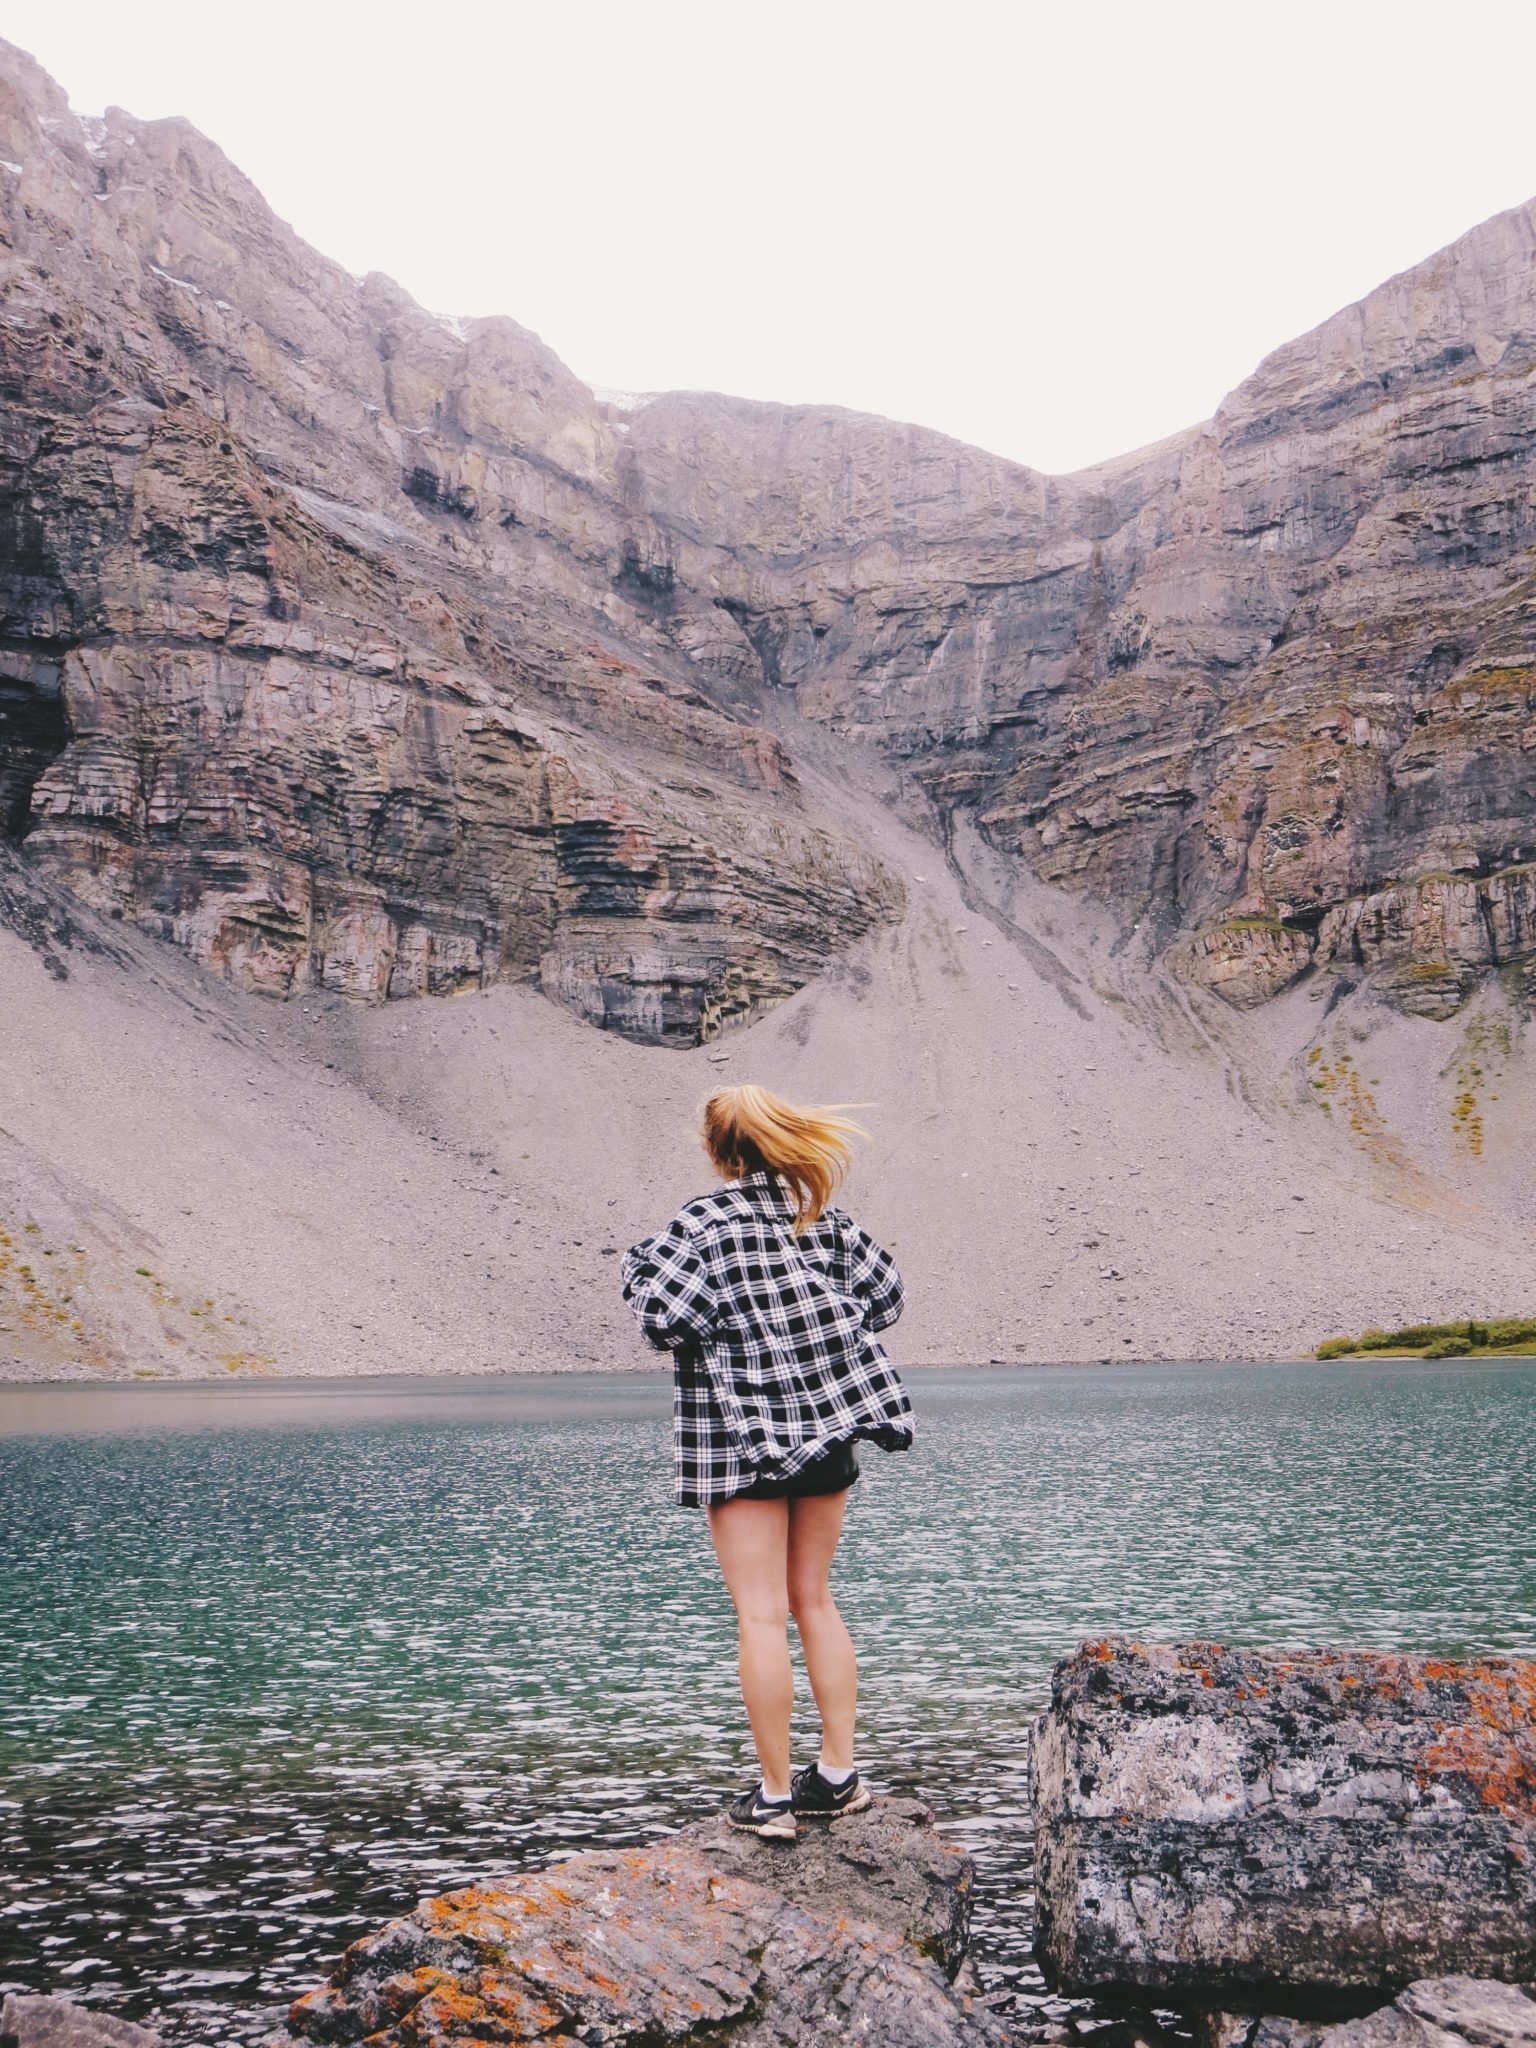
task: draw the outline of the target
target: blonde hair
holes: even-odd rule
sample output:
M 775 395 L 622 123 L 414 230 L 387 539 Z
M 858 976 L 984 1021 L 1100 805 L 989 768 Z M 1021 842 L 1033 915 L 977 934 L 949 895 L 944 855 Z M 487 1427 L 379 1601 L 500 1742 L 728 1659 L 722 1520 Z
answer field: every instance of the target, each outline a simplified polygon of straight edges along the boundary
M 715 1091 L 703 1107 L 703 1135 L 711 1160 L 724 1177 L 734 1178 L 765 1169 L 776 1175 L 795 1196 L 794 1230 L 800 1234 L 818 1219 L 845 1178 L 851 1163 L 851 1139 L 869 1135 L 835 1106 L 799 1108 L 757 1084 L 742 1084 Z

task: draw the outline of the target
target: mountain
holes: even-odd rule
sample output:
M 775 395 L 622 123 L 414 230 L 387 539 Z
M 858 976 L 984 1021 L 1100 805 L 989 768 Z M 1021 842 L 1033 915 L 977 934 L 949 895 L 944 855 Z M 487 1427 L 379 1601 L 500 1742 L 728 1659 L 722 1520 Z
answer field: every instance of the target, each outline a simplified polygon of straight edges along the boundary
M 480 991 L 542 1076 L 519 1129 L 571 1231 L 506 1270 L 545 1295 L 513 1354 L 600 1357 L 621 1341 L 606 1307 L 576 1340 L 547 1291 L 595 1226 L 560 1077 L 589 1073 L 600 1127 L 632 1129 L 628 1088 L 680 1115 L 718 1047 L 812 1093 L 869 1094 L 947 1126 L 934 1153 L 960 1205 L 953 1231 L 930 1196 L 897 1201 L 939 1304 L 925 1355 L 1099 1355 L 1108 1287 L 1135 1351 L 1292 1347 L 1341 1325 L 1529 1288 L 1531 1195 L 1522 1034 L 1536 978 L 1536 203 L 1497 218 L 1268 359 L 1206 425 L 1094 471 L 1053 479 L 926 431 L 852 413 L 690 394 L 600 397 L 515 321 L 432 316 L 385 277 L 354 278 L 301 243 L 214 145 L 181 121 L 82 120 L 30 58 L 0 49 L 0 901 L 8 924 L 14 1213 L 49 1205 L 72 1243 L 101 1228 L 101 1359 L 167 1354 L 163 1322 L 127 1316 L 140 1232 L 198 1269 L 208 1242 L 170 1220 L 169 1183 L 102 1223 L 143 1134 L 101 1084 L 94 1137 L 72 1130 L 53 1038 L 68 1010 L 82 1071 L 110 1076 L 114 1036 L 201 1020 L 215 1094 L 257 1083 L 215 1047 L 283 1039 L 269 1097 L 278 1127 L 314 1114 L 313 1088 L 359 1092 L 344 1182 L 364 1229 L 324 1216 L 328 1167 L 315 1160 L 307 1236 L 276 1227 L 263 1168 L 242 1242 L 268 1231 L 243 1357 L 335 1362 L 335 1265 L 374 1257 L 392 1210 L 376 1172 L 391 1143 L 473 1145 L 473 1129 L 381 1049 L 446 1025 L 373 1023 L 361 1000 Z M 1293 1191 L 1250 1186 L 1252 1148 L 1277 1144 L 1276 1172 L 1337 1203 L 1323 1240 L 1358 1263 L 1290 1277 L 1263 1311 L 1251 1275 Z M 1005 1203 L 998 1266 L 1076 1226 L 1078 1262 L 1018 1302 L 963 1280 L 972 1171 Z M 586 1158 L 638 1226 L 686 1170 L 671 1138 Z M 1231 1274 L 1169 1277 L 1163 1223 L 1211 1239 L 1213 1202 L 1236 1233 Z M 437 1223 L 412 1226 L 425 1291 L 467 1223 L 439 1174 Z M 151 1080 L 172 1179 L 198 1128 L 170 1073 Z M 577 1027 L 532 1022 L 528 990 L 636 1045 L 594 1058 Z M 1444 1272 L 1402 1269 L 1404 1215 L 1434 1216 Z M 361 1317 L 373 1357 L 409 1357 L 382 1324 L 381 1270 Z M 492 1314 L 454 1292 L 434 1345 Z M 1075 1172 L 1100 1211 L 1091 1228 L 1064 1222 Z M 509 1353 L 492 1320 L 466 1348 L 479 1367 Z M 460 1079 L 485 1088 L 488 1036 Z M 1040 1136 L 1002 1132 L 1026 1100 Z M 321 1290 L 325 1343 L 302 1327 Z

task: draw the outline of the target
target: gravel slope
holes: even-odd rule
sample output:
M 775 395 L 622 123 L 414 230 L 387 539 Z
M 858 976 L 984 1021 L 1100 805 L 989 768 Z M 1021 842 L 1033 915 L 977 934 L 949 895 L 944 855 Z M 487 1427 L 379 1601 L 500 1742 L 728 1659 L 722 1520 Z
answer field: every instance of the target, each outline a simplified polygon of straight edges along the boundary
M 0 929 L 0 1225 L 12 1242 L 0 1271 L 0 1376 L 488 1371 L 648 1364 L 617 1296 L 617 1252 L 709 1182 L 693 1133 L 698 1105 L 718 1078 L 756 1078 L 801 1098 L 858 1101 L 872 1134 L 849 1198 L 902 1261 L 912 1302 L 892 1349 L 910 1362 L 1297 1355 L 1325 1335 L 1377 1321 L 1527 1309 L 1536 1290 L 1531 1104 L 1516 1020 L 1493 991 L 1473 1014 L 1439 1025 L 1345 1003 L 1326 1018 L 1302 989 L 1253 1018 L 1171 988 L 1112 945 L 1073 898 L 1001 881 L 975 846 L 944 854 L 869 790 L 835 792 L 909 884 L 910 912 L 788 1003 L 716 1046 L 677 1053 L 594 1033 L 525 988 L 367 1009 L 313 996 L 282 1005 L 234 993 L 167 948 L 69 912 L 75 945 Z M 1472 1064 L 1481 1150 L 1456 1114 Z

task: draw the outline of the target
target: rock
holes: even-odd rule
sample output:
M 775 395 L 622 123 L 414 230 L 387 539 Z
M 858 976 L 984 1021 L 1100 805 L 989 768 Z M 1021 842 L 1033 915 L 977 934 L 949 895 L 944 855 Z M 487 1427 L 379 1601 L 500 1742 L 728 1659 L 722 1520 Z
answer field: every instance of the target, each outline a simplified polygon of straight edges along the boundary
M 1404 2010 L 1473 2044 L 1475 2048 L 1536 2048 L 1536 1989 L 1458 1975 L 1416 1982 L 1396 2002 Z
M 1402 1009 L 1443 1018 L 1510 963 L 1536 968 L 1536 880 L 1528 744 L 1536 709 L 1536 624 L 1525 596 L 1536 451 L 1528 389 L 1536 352 L 1536 203 L 1501 214 L 1267 359 L 1203 427 L 1074 477 L 1051 478 L 924 430 L 845 411 L 674 392 L 614 407 L 511 319 L 440 320 L 377 274 L 360 282 L 297 240 L 223 155 L 182 121 L 81 120 L 31 59 L 0 45 L 0 192 L 0 830 L 78 895 L 176 942 L 241 985 L 281 995 L 311 985 L 372 1001 L 523 978 L 600 1027 L 689 1043 L 778 1001 L 902 908 L 902 885 L 828 800 L 810 801 L 776 732 L 781 692 L 837 746 L 870 749 L 927 797 L 943 830 L 971 818 L 998 854 L 1159 937 L 1170 969 L 1245 1008 L 1307 976 L 1363 978 Z
M 1457 1975 L 1413 1983 L 1393 2003 L 1367 2015 L 1332 2025 L 1281 2017 L 1221 2016 L 1228 2024 L 1220 2048 L 1536 2048 L 1536 2000 L 1529 1988 Z M 1208 2027 L 1202 2031 L 1202 2048 L 1219 2048 L 1215 2034 Z
M 160 2035 L 128 2022 L 57 1997 L 8 1993 L 0 2010 L 0 2048 L 159 2048 Z
M 1455 2037 L 1392 2005 L 1366 2016 L 1328 2026 L 1284 2017 L 1266 2017 L 1257 2022 L 1247 2035 L 1247 2048 L 1324 2048 L 1325 2042 L 1329 2048 L 1455 2048 Z
M 1300 1996 L 1390 1994 L 1415 1977 L 1457 1971 L 1515 1981 L 1536 1975 L 1536 1663 L 1496 1657 L 1470 1662 L 1358 1652 L 1225 1650 L 1209 1643 L 1160 1646 L 1113 1639 L 1084 1645 L 1055 1671 L 1051 1706 L 1035 1727 L 1031 1793 L 1037 1836 L 1041 1959 L 1049 1977 L 1071 1992 L 1152 1991 L 1208 2007 L 1282 2005 Z
M 899 1934 L 953 1978 L 966 1955 L 973 1877 L 969 1858 L 934 1830 L 932 1812 L 916 1799 L 879 1798 L 870 1809 L 829 1826 L 806 1826 L 790 1856 L 717 1820 L 694 1825 L 677 1838 L 696 1845 L 719 1871 L 771 1886 L 807 1910 L 826 1911 L 835 1900 L 837 1910 L 871 1921 Z
M 789 1845 L 766 1844 L 706 1821 L 645 1850 L 588 1853 L 498 1886 L 475 1887 L 432 1900 L 349 1948 L 330 1984 L 296 2001 L 280 2043 L 369 2041 L 373 2048 L 431 2048 L 452 2042 L 642 2043 L 731 2040 L 755 2048 L 868 2040 L 890 2048 L 1005 2045 L 1007 2036 L 971 1993 L 950 1984 L 963 1959 L 971 1878 L 969 1858 L 937 1837 L 928 1810 L 913 1801 L 886 1800 Z
M 0 832 L 96 909 L 135 921 L 246 988 L 281 996 L 312 986 L 368 1001 L 525 980 L 594 1023 L 640 1039 L 689 1043 L 790 994 L 841 949 L 901 908 L 901 883 L 826 817 L 810 815 L 781 744 L 750 714 L 712 701 L 654 615 L 661 574 L 636 567 L 616 466 L 617 441 L 588 391 L 525 329 L 494 319 L 451 330 L 381 278 L 358 282 L 298 242 L 219 152 L 181 122 L 82 121 L 32 61 L 0 45 L 0 145 L 23 170 L 0 184 Z
M 1194 2029 L 1197 2048 L 1248 2048 L 1260 2017 L 1251 2013 L 1201 2009 L 1195 2014 Z

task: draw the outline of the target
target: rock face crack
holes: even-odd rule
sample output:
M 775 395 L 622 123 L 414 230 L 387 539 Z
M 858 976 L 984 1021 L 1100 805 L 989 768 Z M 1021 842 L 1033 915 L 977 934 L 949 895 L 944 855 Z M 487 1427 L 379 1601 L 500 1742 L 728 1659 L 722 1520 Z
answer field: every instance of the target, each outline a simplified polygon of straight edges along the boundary
M 36 650 L 0 647 L 0 837 L 16 843 L 23 838 L 31 818 L 33 792 L 38 781 L 68 745 L 71 735 L 61 687 L 61 660 L 40 655 Z

